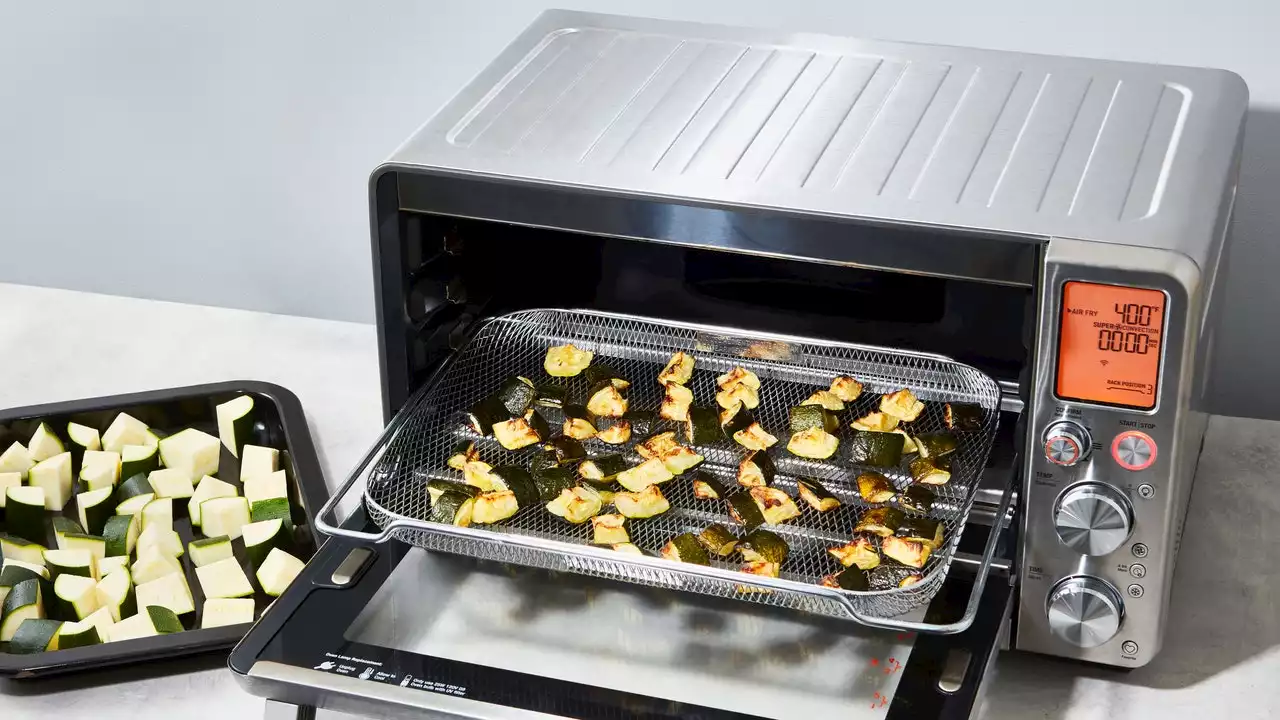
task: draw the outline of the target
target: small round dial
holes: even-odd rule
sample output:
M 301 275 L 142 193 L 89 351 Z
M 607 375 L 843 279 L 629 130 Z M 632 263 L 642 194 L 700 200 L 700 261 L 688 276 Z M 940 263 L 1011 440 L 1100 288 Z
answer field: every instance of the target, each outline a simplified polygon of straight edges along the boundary
M 1049 593 L 1046 606 L 1049 625 L 1052 632 L 1064 641 L 1083 648 L 1097 647 L 1114 637 L 1118 632 L 1124 620 L 1124 603 L 1119 593 L 1109 582 L 1093 576 L 1073 576 L 1060 581 Z
M 1051 462 L 1064 467 L 1073 466 L 1087 458 L 1091 449 L 1092 439 L 1087 429 L 1074 421 L 1061 421 L 1052 424 L 1046 430 L 1044 436 L 1044 452 L 1047 459 Z
M 1100 556 L 1109 554 L 1123 545 L 1130 535 L 1133 523 L 1132 505 L 1116 488 L 1100 483 L 1084 483 L 1068 488 L 1058 499 L 1054 508 L 1054 527 L 1060 539 L 1064 544 L 1083 555 Z

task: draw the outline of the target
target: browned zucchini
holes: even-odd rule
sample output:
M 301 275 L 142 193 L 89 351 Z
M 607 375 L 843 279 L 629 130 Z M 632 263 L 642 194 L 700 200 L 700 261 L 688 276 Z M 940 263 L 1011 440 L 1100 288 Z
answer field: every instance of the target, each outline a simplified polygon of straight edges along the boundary
M 765 517 L 752 497 L 746 490 L 730 493 L 726 500 L 731 517 L 738 523 L 742 525 L 749 531 L 765 523 Z
M 546 509 L 552 514 L 560 517 L 573 524 L 580 524 L 599 514 L 603 507 L 603 501 L 599 493 L 592 488 L 584 485 L 580 485 L 572 488 L 564 489 L 559 496 L 546 504 Z
M 851 377 L 847 376 L 838 376 L 831 381 L 830 392 L 844 402 L 854 402 L 860 397 L 863 391 L 863 384 Z
M 682 384 L 670 383 L 664 386 L 665 394 L 659 410 L 659 417 L 675 422 L 687 422 L 689 415 L 689 409 L 693 402 L 693 392 Z
M 844 545 L 829 548 L 828 552 L 846 567 L 855 566 L 863 570 L 869 570 L 879 565 L 881 561 L 875 542 L 869 537 L 865 535 L 854 536 L 850 542 Z
M 675 353 L 658 376 L 658 383 L 665 385 L 671 383 L 684 385 L 691 379 L 695 364 L 695 360 L 693 356 L 681 351 Z
M 734 440 L 744 447 L 753 450 L 765 450 L 778 442 L 778 438 L 767 432 L 758 422 L 754 422 L 746 428 L 733 433 Z
M 930 512 L 936 499 L 935 493 L 924 486 L 918 485 L 912 485 L 900 494 L 898 501 L 901 506 L 909 510 L 924 513 Z
M 776 467 L 768 453 L 762 450 L 757 450 L 750 453 L 741 461 L 738 470 L 737 477 L 739 484 L 745 487 L 767 486 L 772 483 L 777 472 Z
M 938 459 L 922 457 L 918 457 L 909 464 L 910 472 L 914 481 L 921 484 L 930 485 L 943 485 L 949 483 L 951 476 L 950 470 L 939 467 Z
M 616 479 L 623 487 L 632 492 L 640 492 L 652 485 L 658 484 L 669 481 L 674 477 L 660 458 L 653 458 L 618 474 Z
M 893 535 L 901 524 L 905 517 L 901 511 L 892 507 L 878 507 L 865 512 L 853 529 L 857 533 L 868 533 L 882 537 L 888 537 Z
M 836 413 L 843 411 L 845 409 L 844 402 L 836 395 L 832 392 L 827 390 L 817 390 L 808 398 L 802 402 L 801 406 L 816 406 L 821 407 L 831 412 Z
M 699 541 L 697 537 L 691 533 L 684 533 L 671 539 L 661 550 L 662 557 L 674 561 L 704 565 L 709 565 L 710 561 L 706 550 Z
M 584 406 L 575 404 L 566 404 L 562 407 L 565 418 L 562 430 L 563 434 L 574 439 L 581 441 L 589 439 L 595 436 L 597 431 L 590 414 Z
M 639 443 L 635 448 L 636 452 L 644 459 L 660 459 L 681 446 L 676 439 L 674 431 L 665 431 L 650 436 Z
M 884 475 L 874 472 L 864 472 L 859 475 L 857 479 L 860 496 L 869 503 L 881 503 L 891 501 L 897 494 L 894 486 Z
M 759 487 L 750 487 L 749 492 L 764 518 L 767 524 L 780 524 L 800 515 L 800 511 L 790 496 L 780 489 L 764 486 Z
M 699 499 L 723 499 L 727 493 L 725 486 L 719 480 L 709 473 L 700 470 L 694 474 L 692 484 L 695 497 Z
M 546 422 L 536 410 L 531 410 L 523 417 L 519 417 L 495 424 L 492 428 L 494 436 L 503 447 L 508 450 L 515 450 L 539 443 L 549 435 L 549 430 Z
M 856 567 L 850 567 L 840 572 L 828 575 L 823 577 L 822 586 L 852 591 L 859 591 L 863 592 L 871 590 L 867 574 L 862 570 Z
M 738 546 L 738 538 L 724 526 L 719 524 L 712 524 L 700 532 L 697 538 L 710 554 L 720 557 L 726 557 L 732 554 Z
M 786 541 L 775 533 L 762 528 L 758 528 L 753 530 L 744 537 L 739 545 L 740 550 L 744 559 L 749 562 L 755 562 L 764 561 L 780 565 L 786 560 L 790 549 Z
M 897 467 L 901 462 L 904 443 L 903 436 L 892 432 L 855 431 L 847 444 L 847 456 L 850 463 L 874 467 Z
M 670 509 L 670 505 L 657 485 L 652 485 L 639 492 L 619 492 L 614 494 L 613 502 L 619 513 L 629 518 L 648 518 L 665 512 Z
M 855 420 L 850 424 L 853 429 L 863 431 L 890 432 L 899 426 L 899 419 L 895 417 L 882 412 L 873 412 Z
M 905 388 L 882 396 L 879 407 L 881 412 L 907 422 L 916 420 L 924 410 L 925 406 L 910 390 Z
M 479 459 L 479 454 L 471 440 L 463 439 L 458 442 L 451 451 L 447 463 L 449 467 L 457 470 L 461 470 L 465 467 L 466 463 Z
M 605 544 L 630 543 L 630 538 L 626 526 L 626 517 L 620 514 L 603 514 L 591 518 L 593 534 L 593 542 L 597 544 Z
M 596 438 L 605 443 L 617 445 L 625 444 L 630 440 L 632 433 L 631 422 L 624 417 L 603 417 L 597 419 L 597 429 Z
M 925 544 L 932 550 L 937 550 L 944 543 L 944 527 L 942 523 L 933 519 L 918 517 L 908 517 L 899 526 L 895 534 L 899 538 Z
M 842 502 L 815 478 L 804 477 L 797 480 L 798 493 L 805 502 L 819 512 L 826 512 L 840 506 Z
M 592 387 L 589 391 L 586 407 L 587 411 L 594 415 L 601 417 L 623 417 L 628 410 L 628 400 L 623 393 L 624 387 L 619 389 L 617 380 L 602 380 Z
M 690 448 L 683 446 L 679 446 L 662 457 L 661 461 L 672 475 L 679 475 L 702 464 L 705 457 L 697 453 Z
M 562 435 L 551 439 L 544 447 L 554 458 L 558 464 L 564 465 L 578 462 L 586 457 L 586 451 L 581 442 L 576 439 Z
M 797 433 L 806 430 L 817 428 L 829 433 L 835 433 L 839 427 L 838 417 L 833 412 L 818 404 L 809 404 L 792 407 L 789 414 L 789 425 L 792 433 Z
M 923 568 L 931 552 L 930 546 L 924 543 L 893 536 L 884 538 L 881 547 L 884 556 L 904 565 L 915 568 Z
M 958 445 L 957 438 L 949 432 L 920 434 L 915 438 L 920 456 L 926 458 L 933 458 L 946 456 L 954 452 Z
M 586 350 L 582 350 L 570 344 L 549 348 L 544 359 L 544 370 L 553 377 L 569 377 L 576 376 L 589 366 L 593 358 L 593 352 Z
M 821 428 L 816 427 L 793 433 L 787 445 L 788 451 L 797 456 L 812 459 L 827 459 L 836 453 L 839 443 L 838 438 L 834 435 L 825 431 Z

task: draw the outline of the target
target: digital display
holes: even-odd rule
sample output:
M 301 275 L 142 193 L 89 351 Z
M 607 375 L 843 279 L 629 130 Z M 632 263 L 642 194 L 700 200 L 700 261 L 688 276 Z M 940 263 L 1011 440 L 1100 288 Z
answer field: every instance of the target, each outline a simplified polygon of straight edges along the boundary
M 1066 282 L 1063 289 L 1057 368 L 1056 393 L 1062 399 L 1099 403 L 1137 409 L 1150 409 L 1156 406 L 1163 324 L 1166 307 L 1165 295 L 1161 291 L 1081 282 Z

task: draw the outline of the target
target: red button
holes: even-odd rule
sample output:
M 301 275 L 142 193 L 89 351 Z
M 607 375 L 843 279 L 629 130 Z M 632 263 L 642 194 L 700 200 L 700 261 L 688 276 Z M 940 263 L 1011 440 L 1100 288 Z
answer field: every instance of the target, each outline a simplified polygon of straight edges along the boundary
M 1117 434 L 1111 446 L 1111 453 L 1116 462 L 1126 470 L 1135 471 L 1143 470 L 1151 466 L 1157 458 L 1157 446 L 1154 440 L 1147 434 L 1137 431 L 1128 431 Z

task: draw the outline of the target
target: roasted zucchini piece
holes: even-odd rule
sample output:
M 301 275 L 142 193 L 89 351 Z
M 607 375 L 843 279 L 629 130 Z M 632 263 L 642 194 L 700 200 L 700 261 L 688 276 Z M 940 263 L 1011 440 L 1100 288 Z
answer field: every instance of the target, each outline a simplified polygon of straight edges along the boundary
M 631 543 L 628 542 L 624 543 L 619 543 L 611 545 L 612 550 L 626 554 L 640 555 L 642 556 L 646 554 L 637 546 Z
M 541 501 L 548 502 L 558 497 L 564 490 L 573 488 L 577 483 L 577 479 L 572 468 L 566 467 L 549 467 L 536 470 L 531 473 Z
M 495 466 L 490 474 L 498 479 L 494 484 L 496 489 L 505 489 L 514 493 L 520 506 L 526 506 L 538 503 L 540 498 L 538 488 L 529 472 L 522 467 L 511 465 Z
M 608 507 L 614 503 L 615 491 L 606 487 L 597 485 L 593 485 L 597 491 L 601 498 L 603 507 Z
M 752 372 L 740 366 L 733 368 L 730 372 L 717 377 L 717 386 L 722 389 L 738 385 L 744 385 L 754 390 L 758 390 L 761 384 L 759 378 Z
M 565 404 L 563 408 L 564 420 L 562 431 L 564 435 L 580 441 L 586 440 L 595 436 L 597 432 L 592 416 L 583 405 L 573 404 Z
M 598 383 L 591 388 L 586 406 L 588 412 L 601 417 L 622 417 L 627 412 L 628 402 L 621 389 L 616 386 L 617 380 L 606 380 Z
M 740 569 L 741 572 L 761 576 L 777 578 L 780 573 L 780 564 L 762 560 L 745 562 Z M 740 592 L 759 592 L 768 593 L 773 591 L 765 588 L 752 588 L 739 585 L 736 589 Z
M 507 411 L 505 406 L 497 396 L 489 396 L 478 402 L 468 410 L 468 423 L 472 429 L 482 436 L 489 436 L 493 431 L 494 425 L 509 420 L 512 416 Z
M 750 426 L 756 423 L 753 413 L 748 409 L 739 403 L 718 413 L 723 433 L 731 437 L 735 433 L 745 430 Z
M 679 475 L 702 464 L 705 458 L 688 447 L 680 446 L 662 457 L 661 461 L 672 475 Z
M 686 422 L 688 418 L 688 412 L 693 400 L 693 392 L 685 386 L 674 383 L 670 383 L 665 386 L 665 395 L 659 411 L 660 418 L 676 422 Z
M 855 567 L 849 567 L 841 572 L 823 576 L 822 585 L 824 586 L 843 590 L 865 592 L 870 590 L 870 585 L 867 574 L 862 569 Z
M 498 399 L 502 402 L 510 416 L 523 416 L 533 404 L 536 394 L 534 383 L 527 378 L 520 376 L 513 376 L 506 379 L 495 394 Z
M 891 501 L 896 495 L 896 488 L 884 475 L 874 472 L 863 472 L 858 476 L 857 481 L 860 496 L 869 503 L 882 503 Z
M 805 502 L 819 512 L 825 512 L 840 506 L 842 502 L 826 488 L 815 478 L 804 477 L 797 480 L 798 493 Z
M 839 442 L 837 437 L 821 428 L 816 427 L 794 433 L 788 443 L 787 448 L 791 453 L 799 457 L 814 459 L 828 459 L 837 451 Z
M 618 372 L 614 370 L 611 366 L 601 363 L 596 363 L 586 370 L 585 378 L 589 386 L 595 386 L 605 381 L 611 382 L 615 388 L 621 391 L 627 389 L 631 383 Z
M 738 539 L 732 532 L 722 525 L 713 523 L 698 534 L 697 538 L 710 554 L 720 557 L 726 557 L 732 554 L 738 546 Z
M 466 495 L 469 497 L 474 497 L 480 494 L 481 490 L 474 486 L 468 484 L 445 480 L 431 480 L 426 484 L 430 504 L 434 506 L 441 495 L 448 492 L 455 492 Z
M 630 538 L 626 528 L 626 519 L 622 514 L 610 514 L 598 515 L 591 518 L 593 534 L 593 542 L 597 544 L 607 544 L 630 543 Z
M 490 524 L 504 520 L 515 515 L 519 508 L 515 493 L 509 490 L 485 492 L 474 499 L 471 522 L 479 524 Z
M 686 434 L 689 443 L 693 445 L 709 445 L 717 442 L 725 437 L 720 423 L 719 414 L 715 409 L 699 407 L 690 407 L 687 412 Z
M 803 404 L 796 407 L 791 408 L 789 415 L 789 422 L 791 433 L 797 433 L 810 429 L 817 428 L 829 433 L 835 433 L 839 427 L 838 417 L 831 411 L 819 404 Z
M 618 474 L 616 479 L 623 487 L 632 492 L 639 492 L 651 486 L 671 480 L 674 476 L 667 468 L 662 459 L 658 458 L 652 458 Z
M 704 471 L 698 471 L 693 477 L 692 487 L 695 497 L 699 499 L 723 499 L 726 494 L 726 489 L 720 481 L 712 475 Z
M 535 404 L 546 407 L 562 408 L 567 401 L 568 397 L 568 391 L 565 387 L 548 383 L 544 383 L 537 386 L 535 390 Z
M 900 525 L 895 533 L 896 537 L 925 544 L 932 550 L 939 548 L 944 543 L 944 527 L 942 523 L 933 519 L 918 517 L 908 517 Z
M 918 400 L 910 390 L 905 388 L 882 396 L 879 406 L 881 412 L 907 422 L 913 421 L 918 418 L 925 408 L 924 403 Z
M 855 402 L 861 395 L 864 388 L 862 383 L 849 376 L 839 376 L 832 380 L 830 388 L 831 393 L 844 402 Z
M 789 553 L 789 546 L 784 539 L 775 533 L 762 528 L 758 528 L 753 530 L 744 537 L 738 546 L 744 559 L 749 562 L 756 562 L 763 561 L 781 565 L 786 559 Z
M 715 397 L 717 403 L 721 408 L 729 409 L 736 405 L 740 404 L 750 409 L 756 408 L 759 404 L 758 390 L 745 384 L 739 383 L 720 390 Z
M 744 490 L 730 493 L 726 499 L 731 517 L 738 523 L 742 525 L 749 531 L 765 523 L 765 517 L 749 492 Z
M 903 452 L 905 454 L 915 453 L 918 452 L 918 447 L 914 438 L 909 435 L 901 426 L 891 431 L 892 433 L 901 435 L 904 439 Z
M 850 425 L 853 429 L 861 431 L 892 432 L 899 424 L 899 419 L 893 416 L 880 412 L 873 412 L 853 421 Z
M 894 536 L 884 538 L 881 548 L 884 556 L 904 565 L 915 568 L 923 568 L 931 552 L 931 547 L 927 544 L 922 542 L 909 540 L 900 537 Z
M 493 434 L 501 446 L 508 450 L 516 450 L 536 444 L 541 441 L 545 434 L 540 434 L 531 420 L 536 417 L 541 417 L 536 412 L 531 412 L 530 417 L 517 417 L 493 425 Z
M 958 432 L 970 432 L 982 429 L 985 414 L 983 409 L 980 405 L 968 403 L 947 403 L 944 407 L 944 422 L 949 429 Z
M 476 501 L 475 497 L 464 492 L 446 491 L 438 496 L 432 504 L 431 515 L 431 520 L 438 523 L 449 524 L 464 527 L 468 526 L 472 523 L 474 505 Z
M 812 406 L 816 406 L 821 407 L 831 412 L 842 412 L 845 408 L 843 401 L 833 393 L 827 390 L 819 390 L 814 392 L 811 396 L 801 403 L 801 407 Z
M 935 458 L 920 456 L 910 462 L 909 469 L 914 482 L 926 485 L 944 485 L 950 481 L 951 475 L 949 470 L 939 466 L 944 458 Z
M 583 459 L 588 455 L 580 440 L 562 435 L 551 439 L 544 447 L 551 453 L 557 463 L 563 465 L 575 463 Z
M 578 473 L 584 479 L 591 482 L 612 481 L 619 474 L 628 469 L 629 465 L 621 453 L 593 458 L 583 461 L 578 467 Z
M 747 487 L 767 486 L 772 483 L 776 475 L 776 466 L 767 452 L 763 450 L 755 450 L 750 453 L 741 461 L 738 469 L 737 478 L 740 485 Z
M 827 552 L 834 557 L 845 567 L 855 566 L 862 570 L 869 570 L 878 566 L 881 561 L 879 553 L 873 540 L 869 537 L 863 535 L 854 537 L 850 542 L 844 545 L 829 548 Z
M 676 439 L 674 431 L 666 431 L 649 436 L 634 447 L 636 451 L 643 459 L 659 459 L 681 446 Z
M 854 527 L 854 533 L 868 533 L 882 537 L 889 537 L 895 534 L 905 517 L 901 511 L 892 507 L 878 507 L 865 512 Z
M 670 505 L 657 485 L 652 485 L 639 492 L 619 492 L 614 495 L 613 503 L 621 514 L 630 518 L 648 518 L 665 512 L 670 509 Z
M 897 586 L 899 589 L 908 587 L 917 583 L 923 580 L 923 575 L 916 573 L 912 573 L 901 578 L 898 582 Z
M 465 467 L 466 463 L 479 459 L 479 454 L 471 440 L 463 439 L 458 442 L 451 451 L 447 463 L 449 467 L 457 470 L 461 470 Z
M 749 492 L 767 523 L 772 524 L 780 524 L 800 515 L 800 511 L 790 496 L 780 489 L 769 487 L 750 487 Z
M 924 513 L 930 512 L 936 499 L 935 493 L 924 486 L 918 485 L 912 485 L 902 492 L 898 499 L 899 505 L 909 510 Z
M 629 441 L 632 435 L 631 422 L 624 417 L 602 417 L 597 420 L 597 439 L 608 444 L 622 445 Z
M 940 432 L 918 435 L 915 439 L 920 456 L 926 458 L 933 458 L 942 457 L 950 454 L 956 450 L 958 445 L 957 438 L 951 432 Z
M 868 577 L 871 590 L 879 591 L 897 588 L 905 588 L 922 580 L 922 575 L 911 570 L 913 569 L 896 564 L 883 564 L 869 573 Z
M 589 366 L 593 358 L 593 352 L 586 350 L 582 350 L 570 344 L 549 348 L 544 359 L 544 368 L 548 375 L 555 377 L 567 377 L 576 376 Z
M 631 409 L 623 417 L 630 422 L 633 435 L 643 437 L 649 435 L 653 430 L 658 421 L 657 413 L 649 410 L 637 410 Z
M 859 431 L 854 432 L 848 444 L 848 461 L 854 464 L 876 467 L 896 467 L 901 463 L 904 443 L 904 436 L 890 432 Z
M 600 495 L 593 489 L 587 486 L 582 485 L 563 490 L 558 497 L 546 504 L 547 511 L 573 524 L 581 524 L 601 512 L 603 505 Z
M 465 483 L 484 491 L 494 490 L 497 483 L 502 481 L 491 473 L 493 469 L 489 464 L 476 460 L 467 463 L 462 470 Z
M 706 550 L 699 541 L 697 537 L 691 533 L 684 533 L 671 539 L 661 550 L 661 556 L 669 560 L 702 565 L 709 565 L 710 561 Z
M 733 433 L 734 440 L 744 447 L 757 451 L 767 449 L 778 442 L 778 438 L 769 434 L 758 422 L 754 422 L 746 428 Z
M 683 385 L 689 381 L 694 370 L 695 360 L 693 356 L 681 351 L 675 353 L 658 376 L 658 383 L 665 385 L 671 383 Z

